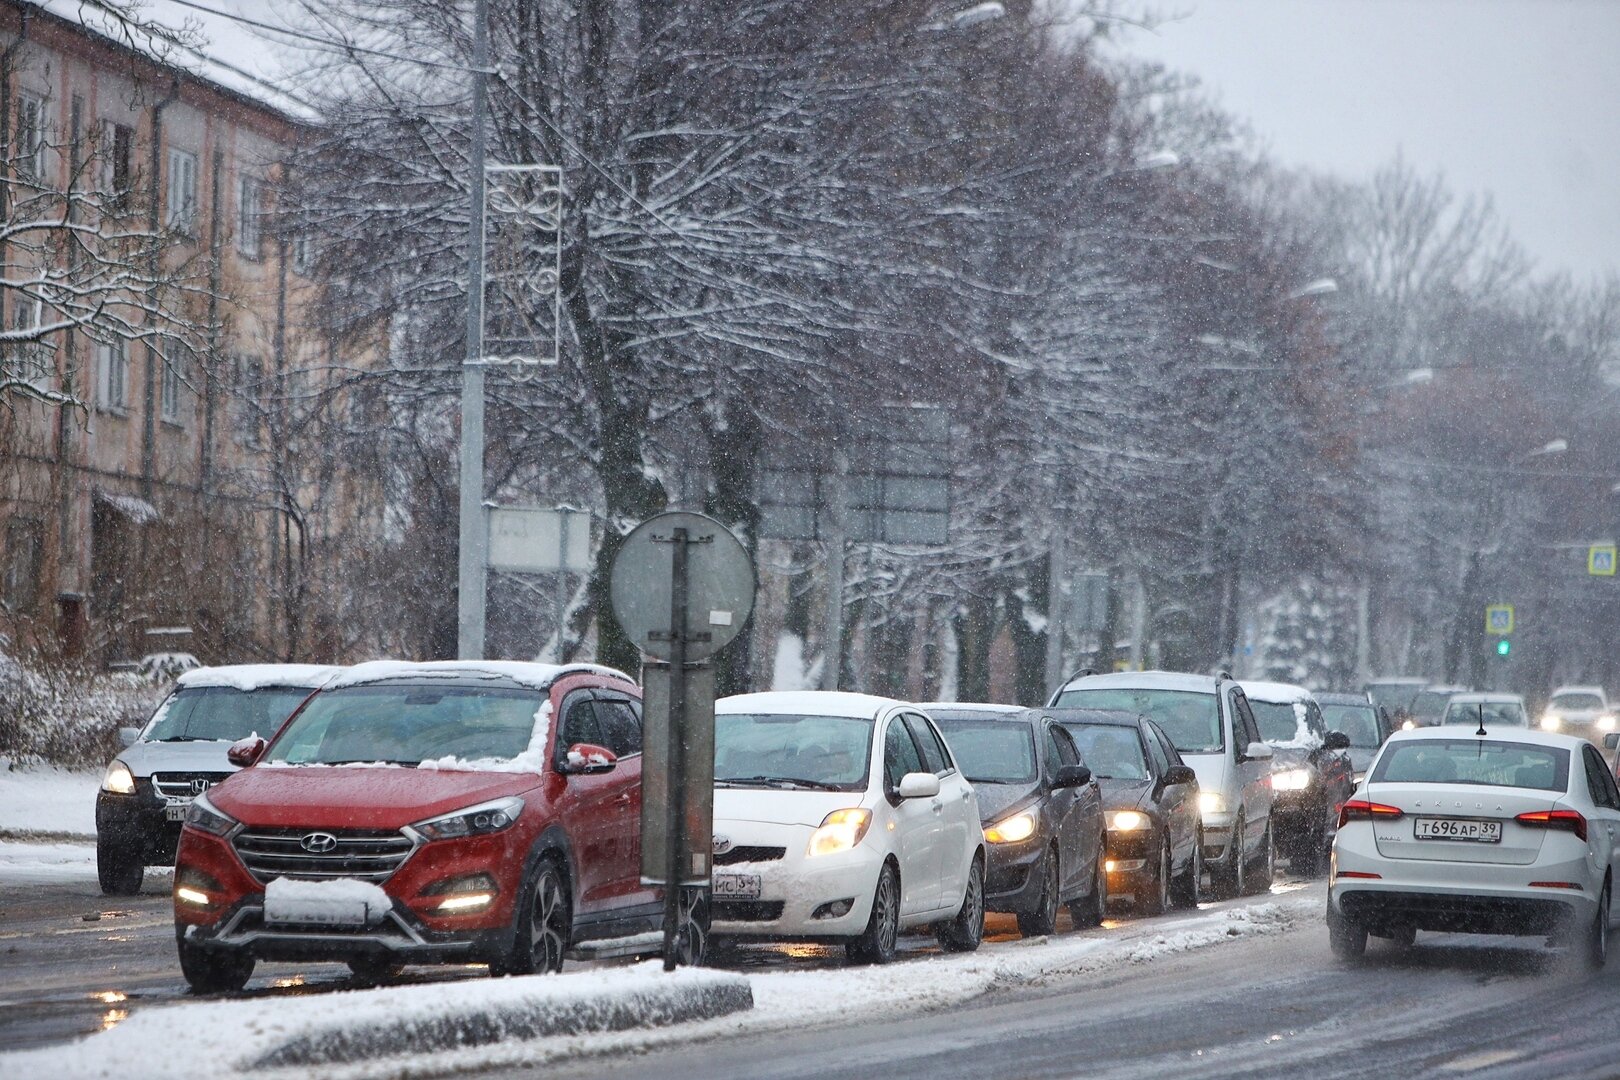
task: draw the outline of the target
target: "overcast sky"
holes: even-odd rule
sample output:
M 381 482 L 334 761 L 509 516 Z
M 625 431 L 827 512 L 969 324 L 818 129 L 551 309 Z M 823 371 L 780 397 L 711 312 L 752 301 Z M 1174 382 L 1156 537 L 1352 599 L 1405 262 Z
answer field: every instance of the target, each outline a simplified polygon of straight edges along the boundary
M 1620 269 L 1620 0 L 1156 0 L 1158 9 L 1186 16 L 1126 39 L 1127 50 L 1198 76 L 1229 111 L 1247 120 L 1276 160 L 1363 177 L 1401 149 L 1423 170 L 1441 169 L 1459 192 L 1488 192 L 1542 272 L 1565 268 L 1581 277 Z

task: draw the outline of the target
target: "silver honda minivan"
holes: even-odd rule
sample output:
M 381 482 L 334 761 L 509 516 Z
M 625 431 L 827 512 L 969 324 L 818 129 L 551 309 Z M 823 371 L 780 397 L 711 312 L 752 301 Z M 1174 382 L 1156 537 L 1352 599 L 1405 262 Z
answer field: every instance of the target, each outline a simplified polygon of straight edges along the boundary
M 1271 749 L 1262 739 L 1244 692 L 1230 676 L 1146 671 L 1080 675 L 1071 679 L 1052 696 L 1051 707 L 1135 712 L 1155 720 L 1198 776 L 1204 857 L 1214 894 L 1220 899 L 1269 889 L 1275 867 L 1276 847 L 1272 820 Z

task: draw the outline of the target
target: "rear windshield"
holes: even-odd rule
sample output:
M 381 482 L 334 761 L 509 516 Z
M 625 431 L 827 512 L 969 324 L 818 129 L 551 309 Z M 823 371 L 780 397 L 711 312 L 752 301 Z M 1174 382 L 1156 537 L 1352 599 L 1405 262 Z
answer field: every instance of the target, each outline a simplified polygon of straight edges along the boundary
M 1328 730 L 1346 734 L 1353 748 L 1376 748 L 1382 743 L 1382 735 L 1375 711 L 1371 705 L 1339 705 L 1323 704 L 1321 708 L 1324 722 Z
M 320 692 L 269 749 L 265 760 L 293 764 L 326 764 L 386 763 L 410 765 L 450 758 L 452 762 L 510 761 L 531 750 L 531 743 L 548 733 L 538 727 L 547 695 L 537 690 L 472 686 L 370 684 Z M 534 768 L 538 770 L 543 746 L 536 749 Z
M 1077 724 L 1066 726 L 1080 748 L 1083 761 L 1099 779 L 1144 780 L 1149 778 L 1150 774 L 1141 743 L 1135 730 L 1114 725 Z
M 1598 710 L 1604 707 L 1603 701 L 1598 695 L 1587 693 L 1568 693 L 1553 696 L 1550 704 L 1554 707 L 1573 710 Z
M 1480 739 L 1446 740 L 1421 739 L 1395 742 L 1386 748 L 1370 778 L 1371 783 L 1422 783 L 1494 786 L 1564 792 L 1568 788 L 1569 752 L 1564 748 Z
M 1482 722 L 1488 726 L 1506 726 L 1529 727 L 1528 720 L 1521 706 L 1515 702 L 1496 702 L 1476 703 L 1454 702 L 1448 706 L 1444 720 L 1444 724 L 1476 724 Z
M 972 783 L 1032 784 L 1036 777 L 1036 755 L 1032 728 L 1028 723 L 972 719 L 941 719 L 936 716 L 936 721 L 965 776 Z
M 1122 687 L 1066 690 L 1059 697 L 1055 708 L 1081 708 L 1110 711 L 1123 711 L 1146 715 L 1157 722 L 1179 752 L 1198 754 L 1217 753 L 1223 749 L 1224 743 L 1215 694 L 1202 692 Z
M 875 723 L 872 718 L 785 714 L 720 714 L 715 717 L 715 782 L 720 786 L 823 789 L 853 791 L 866 789 Z
M 1413 715 L 1419 717 L 1437 717 L 1441 715 L 1452 694 L 1448 692 L 1423 691 L 1413 699 L 1410 710 Z
M 167 700 L 154 717 L 143 736 L 143 742 L 233 741 L 257 734 L 267 738 L 274 734 L 297 707 L 312 691 L 308 688 L 264 687 L 251 690 L 222 687 L 188 687 L 180 689 Z

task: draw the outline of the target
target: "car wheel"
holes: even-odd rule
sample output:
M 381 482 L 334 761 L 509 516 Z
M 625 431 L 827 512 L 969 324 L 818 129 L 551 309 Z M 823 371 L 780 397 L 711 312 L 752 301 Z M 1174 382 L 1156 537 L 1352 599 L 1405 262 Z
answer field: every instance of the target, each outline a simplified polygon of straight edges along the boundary
M 571 941 L 572 924 L 567 882 L 557 862 L 549 856 L 540 860 L 521 899 L 512 949 L 508 956 L 490 965 L 492 975 L 519 975 L 561 972 L 565 953 Z
M 97 846 L 97 874 L 101 892 L 106 895 L 129 896 L 138 894 L 143 881 L 144 867 L 139 857 L 119 850 L 118 846 L 108 840 L 98 837 Z
M 1588 935 L 1586 954 L 1587 964 L 1593 969 L 1602 968 L 1606 963 L 1610 910 L 1611 888 L 1607 881 L 1602 889 L 1591 929 Z
M 895 959 L 899 922 L 900 887 L 898 874 L 892 864 L 884 863 L 875 890 L 871 913 L 866 928 L 861 935 L 846 946 L 848 958 L 855 962 L 885 964 Z
M 1017 915 L 1017 923 L 1021 934 L 1026 937 L 1038 937 L 1052 934 L 1055 928 L 1060 900 L 1061 881 L 1057 850 L 1053 848 L 1048 850 L 1041 867 L 1043 887 L 1038 906 L 1034 911 Z
M 1172 883 L 1172 901 L 1177 907 L 1191 908 L 1196 907 L 1201 898 L 1201 881 L 1203 873 L 1203 838 L 1200 830 L 1195 833 L 1194 851 L 1184 874 Z
M 354 978 L 361 982 L 371 984 L 396 978 L 403 972 L 405 965 L 385 956 L 365 956 L 351 959 L 346 963 Z
M 1158 866 L 1153 885 L 1153 894 L 1146 904 L 1141 905 L 1145 913 L 1157 915 L 1166 913 L 1170 907 L 1170 882 L 1171 862 L 1169 840 L 1167 835 L 1161 843 Z
M 679 918 L 679 932 L 676 944 L 676 963 L 683 966 L 702 966 L 708 955 L 709 914 L 704 889 L 683 889 Z
M 950 952 L 975 952 L 982 942 L 985 922 L 984 889 L 984 869 L 982 859 L 976 855 L 971 864 L 963 902 L 956 916 L 940 928 L 937 938 L 944 949 Z
M 1326 918 L 1329 934 L 1330 947 L 1335 957 L 1341 960 L 1349 961 L 1358 959 L 1364 956 L 1367 944 L 1368 932 L 1365 927 L 1339 914 L 1334 908 L 1330 895 L 1328 901 Z
M 1225 860 L 1210 869 L 1212 891 L 1217 899 L 1225 900 L 1233 898 L 1244 893 L 1247 885 L 1247 864 L 1244 853 L 1244 818 L 1240 815 L 1234 823 Z
M 176 932 L 179 960 L 183 976 L 192 992 L 199 994 L 233 993 L 241 990 L 251 978 L 255 965 L 253 956 L 245 951 L 231 950 L 206 950 L 184 939 L 182 928 L 177 927 Z
M 1072 922 L 1076 928 L 1086 928 L 1099 926 L 1105 917 L 1108 897 L 1105 845 L 1099 842 L 1094 886 L 1088 898 L 1070 903 L 1069 908 Z
M 1268 892 L 1275 878 L 1277 851 L 1272 824 L 1269 820 L 1262 841 L 1262 852 L 1254 872 L 1246 874 L 1241 893 L 1246 894 L 1259 894 Z

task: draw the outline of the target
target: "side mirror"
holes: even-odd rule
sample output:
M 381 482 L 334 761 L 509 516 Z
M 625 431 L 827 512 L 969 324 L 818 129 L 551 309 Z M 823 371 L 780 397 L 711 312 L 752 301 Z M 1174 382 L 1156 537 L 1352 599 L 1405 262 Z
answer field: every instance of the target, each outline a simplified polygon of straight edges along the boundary
M 1184 765 L 1174 765 L 1169 768 L 1164 777 L 1165 786 L 1172 786 L 1197 783 L 1197 775 L 1191 767 Z
M 1603 735 L 1603 744 L 1605 748 L 1613 750 L 1620 746 L 1620 732 L 1611 732 Z
M 1325 748 L 1331 751 L 1349 750 L 1350 746 L 1350 740 L 1345 732 L 1337 731 L 1328 731 L 1324 743 Z
M 132 746 L 137 740 L 141 729 L 137 727 L 119 727 L 119 736 L 121 745 L 126 748 Z
M 1079 787 L 1089 784 L 1092 780 L 1092 771 L 1085 765 L 1063 765 L 1058 768 L 1052 786 L 1057 789 Z
M 1249 744 L 1244 750 L 1241 760 L 1268 761 L 1273 758 L 1273 748 L 1266 743 L 1257 741 Z
M 560 771 L 566 774 L 593 774 L 611 771 L 616 767 L 617 757 L 611 750 L 596 744 L 578 743 L 569 747 Z
M 227 750 L 227 759 L 233 765 L 244 769 L 253 765 L 263 756 L 268 744 L 262 737 L 250 736 L 234 742 Z
M 903 775 L 898 788 L 898 795 L 902 799 L 926 798 L 936 796 L 940 793 L 939 777 L 931 773 L 921 772 L 914 772 Z

